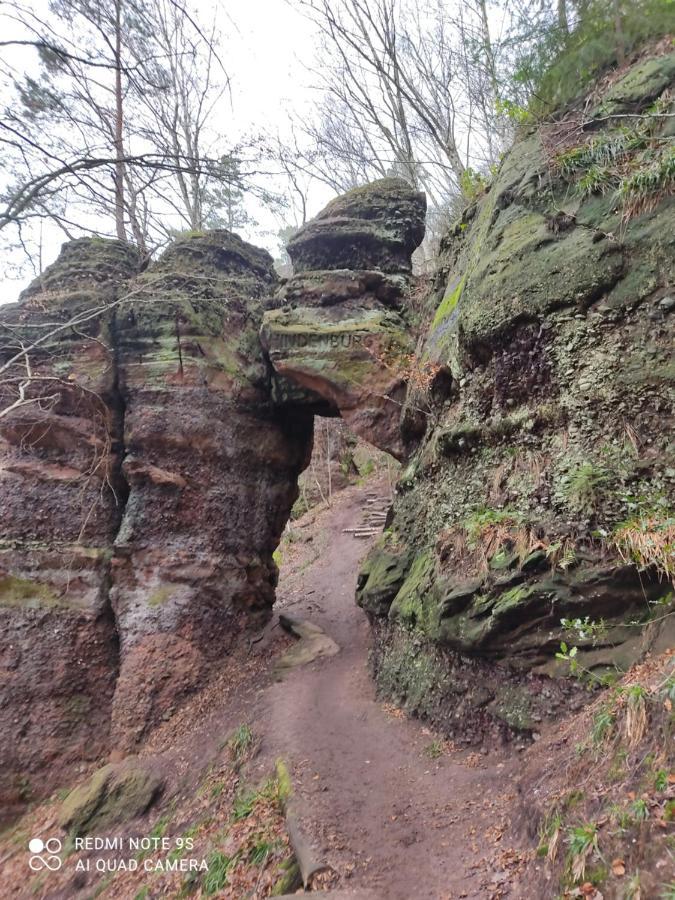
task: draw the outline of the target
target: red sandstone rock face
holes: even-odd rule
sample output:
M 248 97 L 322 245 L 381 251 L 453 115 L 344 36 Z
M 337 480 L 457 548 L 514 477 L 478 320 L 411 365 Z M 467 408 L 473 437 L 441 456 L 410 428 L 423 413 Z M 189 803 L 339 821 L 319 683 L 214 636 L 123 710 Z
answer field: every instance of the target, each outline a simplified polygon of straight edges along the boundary
M 58 777 L 60 765 L 98 758 L 107 748 L 111 704 L 117 673 L 117 634 L 108 600 L 112 546 L 119 524 L 125 494 L 119 476 L 121 425 L 115 387 L 114 358 L 110 350 L 110 316 L 87 319 L 87 310 L 113 302 L 116 290 L 139 266 L 134 251 L 116 242 L 77 241 L 66 246 L 58 265 L 47 271 L 41 285 L 33 284 L 19 304 L 2 308 L 2 366 L 25 347 L 77 316 L 81 319 L 77 327 L 62 330 L 8 367 L 0 377 L 0 629 L 0 804 L 8 808 L 43 790 L 50 764 Z M 28 402 L 7 412 L 19 397 L 22 383 Z
M 268 255 L 221 231 L 177 244 L 151 270 L 137 277 L 138 259 L 118 242 L 80 241 L 67 245 L 58 262 L 2 318 L 17 347 L 49 322 L 65 322 L 78 313 L 83 321 L 30 352 L 30 398 L 43 401 L 17 407 L 0 419 L 0 479 L 3 498 L 0 553 L 0 617 L 4 623 L 0 659 L 1 799 L 18 802 L 47 787 L 69 762 L 98 758 L 111 746 L 128 750 L 195 688 L 247 625 L 266 616 L 273 602 L 277 572 L 272 556 L 296 495 L 296 481 L 311 448 L 311 413 L 281 417 L 269 401 L 267 367 L 256 339 L 265 297 L 272 292 L 275 278 Z M 4 376 L 1 411 L 16 401 L 19 380 L 27 376 L 23 358 Z M 14 354 L 6 348 L 0 366 Z
M 117 743 L 128 749 L 226 653 L 245 627 L 266 617 L 273 603 L 277 572 L 272 556 L 297 494 L 297 477 L 306 463 L 311 441 L 311 414 L 281 418 L 269 402 L 266 367 L 256 338 L 264 301 L 274 288 L 271 258 L 229 235 L 219 232 L 177 244 L 138 281 L 141 297 L 118 315 L 119 377 L 125 404 L 125 458 L 123 469 L 130 490 L 124 516 L 115 544 L 111 596 L 121 640 L 121 672 L 114 703 L 114 735 Z
M 99 757 L 111 748 L 129 752 L 209 675 L 244 630 L 263 621 L 273 605 L 277 571 L 272 557 L 297 494 L 297 477 L 309 460 L 314 412 L 340 414 L 373 443 L 402 456 L 398 423 L 405 380 L 392 361 L 412 349 L 403 315 L 412 251 L 423 234 L 424 201 L 401 181 L 388 180 L 338 199 L 294 240 L 291 252 L 301 272 L 274 303 L 269 301 L 277 287 L 270 256 L 222 230 L 180 240 L 143 273 L 135 250 L 117 241 L 82 239 L 65 245 L 59 259 L 0 318 L 4 340 L 0 352 L 0 618 L 4 627 L 0 654 L 0 800 L 18 802 L 66 777 L 69 763 Z M 294 302 L 301 302 L 299 329 L 287 320 Z M 265 309 L 287 302 L 266 317 L 264 350 L 259 337 Z M 310 345 L 293 343 L 295 333 L 311 336 Z M 293 352 L 281 352 L 290 333 Z M 45 334 L 26 356 L 21 350 Z

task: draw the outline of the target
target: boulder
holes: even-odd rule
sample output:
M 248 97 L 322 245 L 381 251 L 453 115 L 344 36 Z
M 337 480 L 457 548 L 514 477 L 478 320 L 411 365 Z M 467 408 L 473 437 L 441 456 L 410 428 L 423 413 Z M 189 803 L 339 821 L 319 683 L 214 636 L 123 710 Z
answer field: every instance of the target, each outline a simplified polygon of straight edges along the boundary
M 78 837 L 124 823 L 145 813 L 160 795 L 164 787 L 165 779 L 150 763 L 128 758 L 121 764 L 109 764 L 98 770 L 82 785 L 71 791 L 63 802 L 58 815 L 58 823 L 74 837 Z
M 388 273 L 411 273 L 411 255 L 423 239 L 425 228 L 426 198 L 424 194 L 415 191 L 401 178 L 385 178 L 351 190 L 330 202 L 317 216 L 294 235 L 287 247 L 295 273 L 320 270 L 353 269 L 373 269 Z

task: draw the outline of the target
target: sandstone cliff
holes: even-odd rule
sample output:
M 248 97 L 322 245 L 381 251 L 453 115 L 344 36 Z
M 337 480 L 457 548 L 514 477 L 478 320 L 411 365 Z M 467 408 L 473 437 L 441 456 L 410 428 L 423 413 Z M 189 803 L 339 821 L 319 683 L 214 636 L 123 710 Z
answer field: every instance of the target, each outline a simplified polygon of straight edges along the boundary
M 523 130 L 484 194 L 469 205 L 443 241 L 439 271 L 429 302 L 431 324 L 418 352 L 437 369 L 433 385 L 412 384 L 403 423 L 420 441 L 400 482 L 392 521 L 361 573 L 357 600 L 372 620 L 377 642 L 375 669 L 382 690 L 469 740 L 480 740 L 486 731 L 535 730 L 573 690 L 569 667 L 592 682 L 614 678 L 649 649 L 671 645 L 674 633 L 667 613 L 675 565 L 673 558 L 673 282 L 675 255 L 672 100 L 675 55 L 667 52 L 645 57 L 548 124 Z
M 297 493 L 296 481 L 311 448 L 312 416 L 302 410 L 281 416 L 270 401 L 268 370 L 257 338 L 265 299 L 272 295 L 276 282 L 269 256 L 228 233 L 216 232 L 179 241 L 143 274 L 134 253 L 119 242 L 83 239 L 65 246 L 60 258 L 14 307 L 3 309 L 3 324 L 12 336 L 3 358 L 8 362 L 28 346 L 5 380 L 7 409 L 14 398 L 15 378 L 25 378 L 27 401 L 0 420 L 3 494 L 0 611 L 3 621 L 2 741 L 3 797 L 10 803 L 41 789 L 41 779 L 63 776 L 56 765 L 97 758 L 109 748 L 130 751 L 153 724 L 170 715 L 236 641 L 242 629 L 263 620 L 273 603 L 277 572 L 272 556 Z M 53 332 L 52 338 L 35 346 L 36 336 Z
M 579 692 L 559 651 L 563 642 L 575 647 L 574 666 L 591 680 L 613 677 L 646 652 L 673 639 L 667 612 L 673 573 L 672 336 L 674 233 L 671 103 L 675 56 L 648 57 L 549 124 L 524 130 L 485 191 L 468 206 L 443 241 L 436 278 L 427 301 L 430 326 L 417 345 L 410 314 L 411 255 L 424 233 L 425 199 L 399 179 L 385 179 L 337 198 L 291 240 L 294 276 L 279 286 L 268 254 L 221 230 L 185 237 L 143 271 L 135 251 L 120 242 L 85 239 L 66 244 L 59 259 L 1 317 L 7 338 L 2 351 L 0 610 L 4 630 L 0 713 L 4 798 L 17 802 L 42 789 L 48 768 L 132 750 L 204 680 L 247 628 L 256 627 L 270 615 L 277 575 L 273 555 L 297 493 L 297 478 L 310 457 L 313 415 L 341 416 L 358 435 L 406 462 L 388 527 L 359 575 L 358 599 L 375 629 L 375 671 L 382 690 L 472 742 L 487 732 L 536 731 L 539 722 Z

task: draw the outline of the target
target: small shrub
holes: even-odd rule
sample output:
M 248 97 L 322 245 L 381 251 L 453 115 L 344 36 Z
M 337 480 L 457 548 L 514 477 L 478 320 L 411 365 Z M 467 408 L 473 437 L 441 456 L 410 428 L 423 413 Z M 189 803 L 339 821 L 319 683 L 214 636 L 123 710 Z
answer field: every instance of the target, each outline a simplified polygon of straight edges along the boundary
M 615 725 L 616 717 L 608 708 L 602 707 L 594 718 L 591 733 L 593 743 L 597 745 L 604 742 L 612 733 Z
M 574 619 L 562 618 L 560 621 L 563 628 L 567 631 L 575 635 L 577 639 L 584 641 L 591 639 L 594 644 L 606 636 L 607 632 L 607 626 L 604 619 L 597 620 L 592 620 L 587 615 L 583 620 L 579 617 Z
M 543 828 L 540 832 L 540 842 L 537 851 L 537 855 L 541 857 L 545 857 L 551 862 L 555 861 L 559 847 L 562 828 L 562 817 L 557 813 L 547 818 Z
M 249 816 L 252 813 L 257 797 L 256 793 L 251 791 L 245 791 L 238 794 L 234 799 L 232 816 L 235 821 L 238 821 Z
M 669 774 L 667 770 L 661 769 L 655 773 L 654 780 L 654 787 L 656 791 L 662 792 L 667 790 L 669 786 L 668 776 Z
M 444 754 L 444 746 L 442 740 L 435 739 L 428 744 L 424 749 L 424 753 L 431 759 L 438 759 Z
M 249 852 L 249 860 L 253 865 L 260 866 L 264 864 L 269 856 L 274 853 L 277 846 L 275 843 L 262 839 L 259 839 L 252 847 Z
M 614 180 L 609 167 L 593 165 L 582 176 L 579 180 L 578 185 L 579 191 L 583 197 L 588 197 L 594 194 L 604 194 L 613 186 Z
M 240 762 L 253 745 L 254 737 L 253 733 L 249 725 L 245 723 L 237 728 L 229 739 L 227 745 L 235 761 Z
M 567 842 L 569 846 L 571 875 L 576 880 L 583 879 L 586 869 L 587 861 L 592 852 L 598 852 L 597 833 L 597 827 L 592 823 L 569 828 Z
M 630 812 L 633 819 L 637 822 L 645 821 L 649 816 L 649 808 L 647 802 L 642 798 L 638 798 L 631 803 L 630 808 Z
M 623 217 L 626 220 L 637 214 L 651 210 L 665 197 L 675 193 L 675 149 L 667 152 L 646 158 L 639 167 L 622 178 L 617 189 L 617 196 L 624 210 Z
M 578 514 L 583 514 L 596 512 L 601 501 L 605 494 L 607 486 L 611 479 L 611 475 L 605 467 L 590 461 L 585 461 L 563 478 L 562 487 L 563 495 L 571 511 Z
M 487 180 L 483 175 L 468 166 L 461 174 L 459 181 L 462 193 L 468 200 L 472 201 L 484 194 L 488 184 Z
M 627 691 L 627 702 L 623 730 L 628 747 L 633 748 L 639 744 L 647 730 L 647 723 L 646 690 L 640 685 L 630 685 Z

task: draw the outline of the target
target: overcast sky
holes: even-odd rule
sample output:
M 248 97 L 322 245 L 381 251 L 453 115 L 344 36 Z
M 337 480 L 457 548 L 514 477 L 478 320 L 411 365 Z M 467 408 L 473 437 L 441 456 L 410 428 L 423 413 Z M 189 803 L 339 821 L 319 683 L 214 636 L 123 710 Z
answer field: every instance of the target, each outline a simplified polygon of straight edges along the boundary
M 297 5 L 280 0 L 226 0 L 218 5 L 218 23 L 223 36 L 221 57 L 231 79 L 231 97 L 223 99 L 215 128 L 234 143 L 238 137 L 247 133 L 266 133 L 270 138 L 288 131 L 289 110 L 309 110 L 312 100 L 311 75 L 304 64 L 311 64 L 316 51 L 316 32 L 311 22 L 298 12 Z M 244 230 L 242 236 L 278 255 L 278 241 L 276 232 L 282 223 L 254 200 L 249 210 L 260 226 Z M 32 280 L 33 274 L 27 270 L 19 277 L 5 266 L 0 273 L 0 303 L 13 302 L 22 288 Z M 43 258 L 46 265 L 54 260 L 65 237 L 57 229 L 45 229 Z M 310 197 L 310 215 L 316 213 L 331 197 L 327 190 L 316 186 Z M 30 51 L 13 51 L 11 61 L 15 70 L 30 63 Z M 191 8 L 197 8 L 201 22 L 210 23 L 212 16 L 211 3 L 192 3 Z M 48 6 L 46 0 L 38 0 L 34 7 L 37 12 Z

